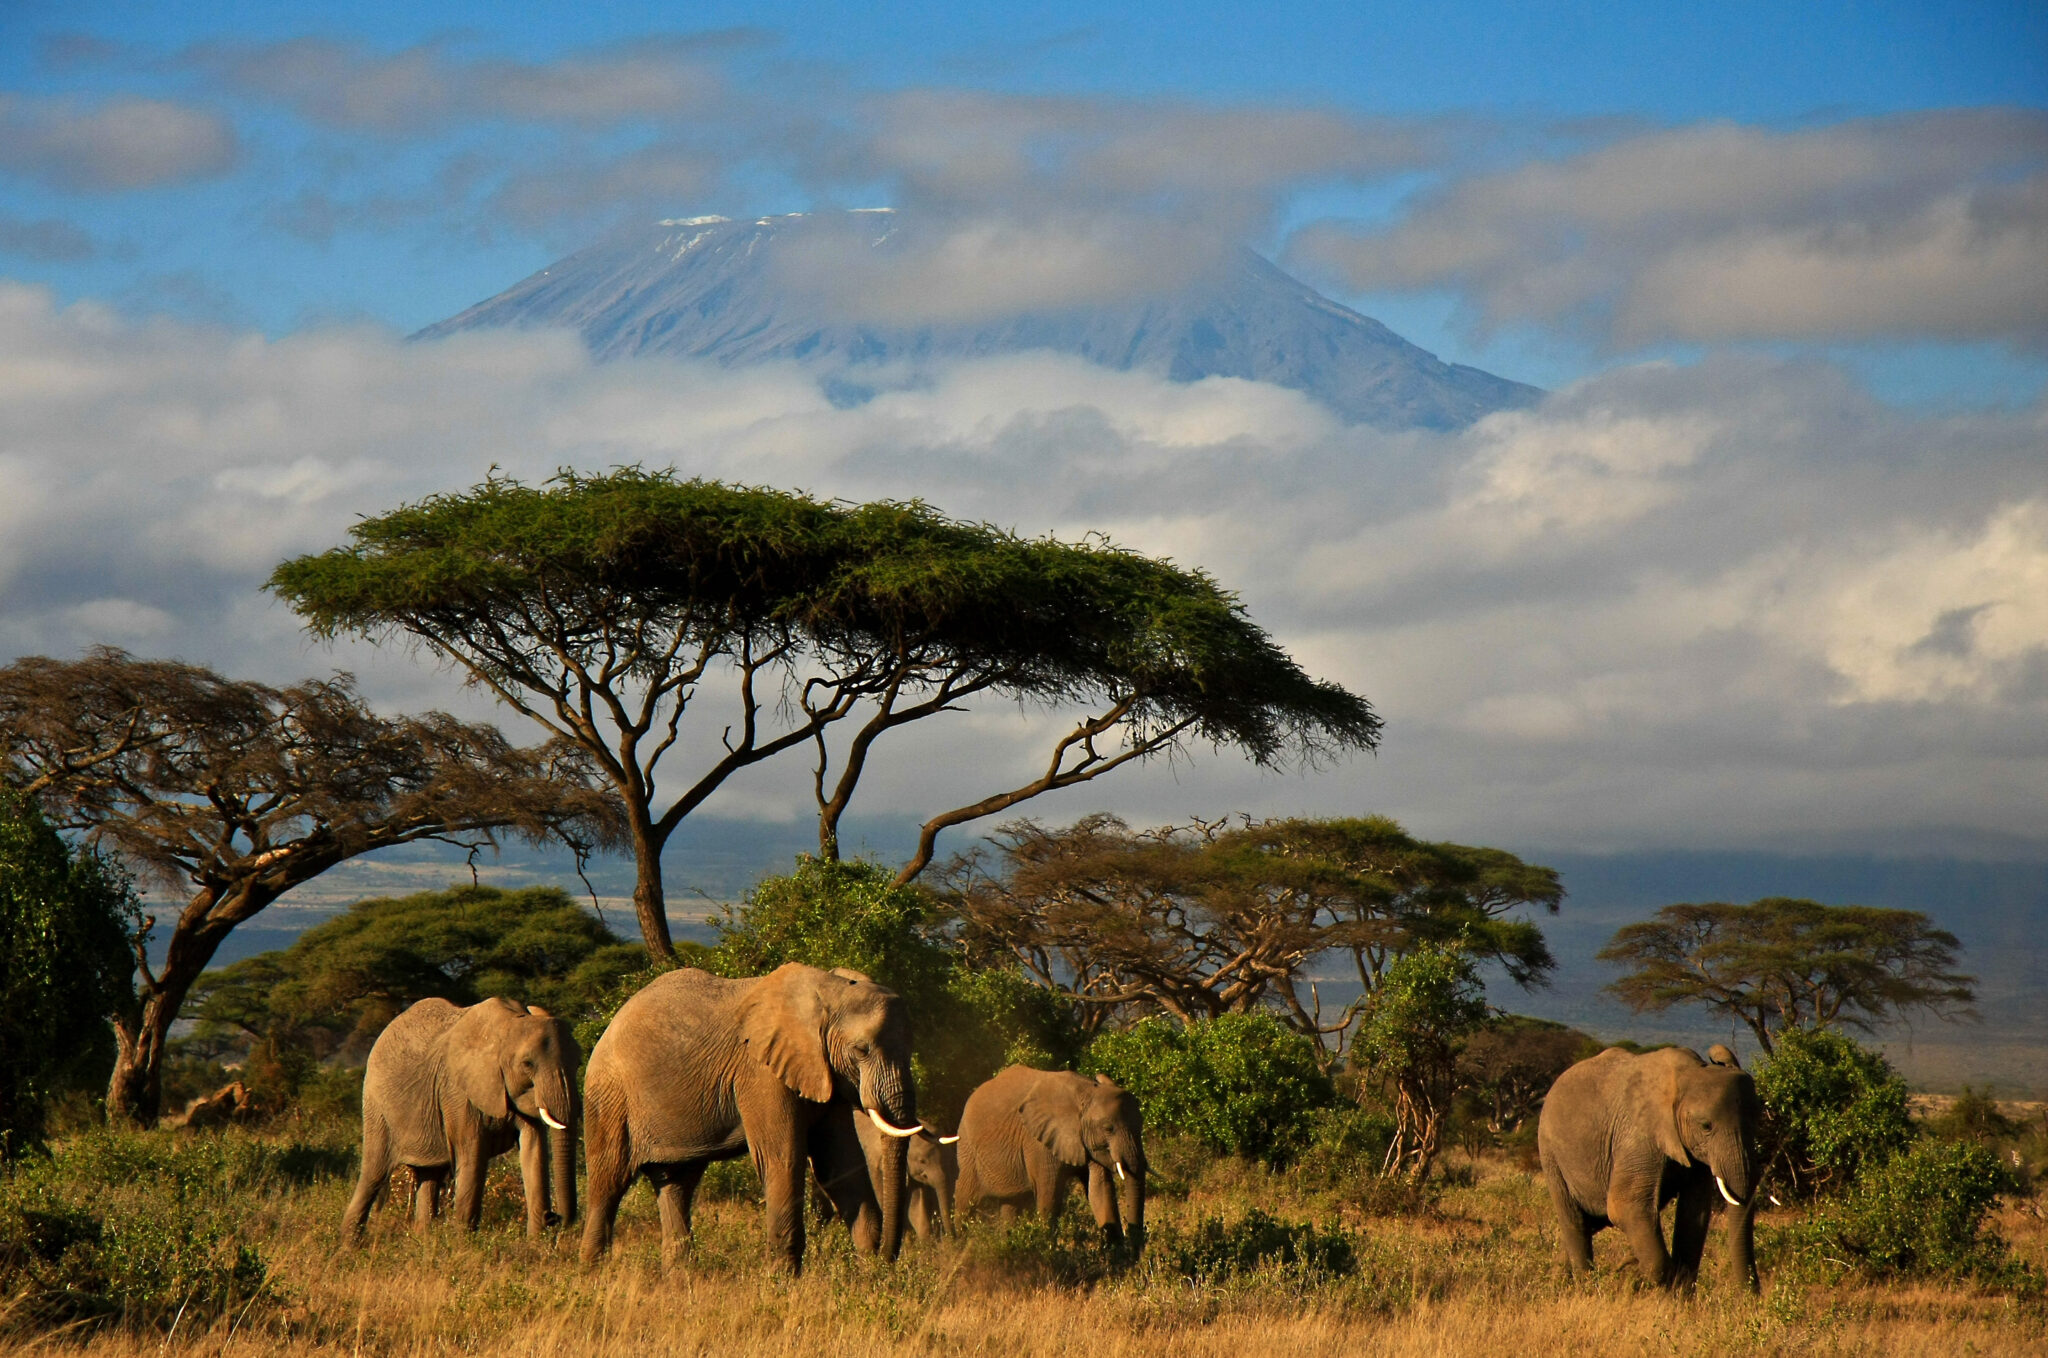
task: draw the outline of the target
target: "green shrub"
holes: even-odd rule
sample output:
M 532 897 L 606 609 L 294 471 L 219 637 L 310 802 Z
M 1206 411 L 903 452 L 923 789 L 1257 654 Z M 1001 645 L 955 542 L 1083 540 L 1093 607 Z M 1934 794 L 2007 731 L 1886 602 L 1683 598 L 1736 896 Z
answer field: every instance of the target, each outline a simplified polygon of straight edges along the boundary
M 1337 1094 L 1314 1042 L 1264 1014 L 1229 1014 L 1181 1027 L 1161 1018 L 1148 1019 L 1122 1031 L 1101 1034 L 1089 1049 L 1082 1066 L 1084 1072 L 1106 1074 L 1137 1096 L 1148 1124 L 1191 1135 L 1213 1151 L 1284 1166 L 1313 1140 L 1317 1112 L 1335 1105 Z
M 216 1198 L 207 1195 L 221 1183 L 278 1168 L 244 1163 L 219 1181 L 209 1175 L 207 1165 L 223 1168 L 228 1157 L 207 1153 L 158 1156 L 112 1138 L 93 1138 L 93 1154 L 26 1164 L 0 1184 L 0 1294 L 21 1299 L 9 1322 L 30 1328 L 118 1318 L 133 1326 L 162 1328 L 176 1322 L 201 1325 L 253 1301 L 266 1283 L 266 1267 L 255 1250 L 234 1240 L 234 1226 Z
M 2024 1263 L 2013 1258 L 2004 1239 L 1983 1227 L 1999 1196 L 2017 1191 L 2018 1184 L 1993 1151 L 1967 1143 L 1924 1138 L 1879 1166 L 1868 1169 L 1851 1190 L 1814 1217 L 1808 1228 L 1814 1243 L 1877 1277 L 1971 1278 L 1981 1282 L 2038 1290 L 2041 1281 Z
M 1312 1115 L 1307 1143 L 1290 1168 L 1289 1174 L 1300 1186 L 1314 1190 L 1348 1189 L 1377 1176 L 1396 1131 L 1393 1117 L 1382 1111 L 1340 1102 L 1336 1107 L 1318 1110 Z
M 1265 1269 L 1278 1270 L 1306 1282 L 1351 1275 L 1356 1269 L 1356 1254 L 1351 1238 L 1340 1229 L 1283 1221 L 1256 1208 L 1234 1223 L 1206 1215 L 1190 1227 L 1153 1232 L 1149 1246 L 1178 1276 L 1189 1281 L 1211 1283 Z
M 1755 1082 L 1766 1109 L 1764 1139 L 1781 1184 L 1799 1197 L 1845 1189 L 1865 1172 L 1902 1150 L 1913 1138 L 1905 1083 L 1881 1053 L 1865 1049 L 1848 1037 L 1834 1031 L 1791 1029 L 1778 1036 L 1773 1053 L 1756 1063 Z

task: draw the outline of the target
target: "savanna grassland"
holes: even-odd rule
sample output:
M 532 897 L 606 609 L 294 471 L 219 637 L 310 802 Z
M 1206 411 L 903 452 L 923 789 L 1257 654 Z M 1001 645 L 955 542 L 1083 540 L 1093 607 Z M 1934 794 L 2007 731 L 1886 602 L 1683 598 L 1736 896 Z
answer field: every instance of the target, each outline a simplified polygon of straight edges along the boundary
M 142 1223 L 165 1239 L 190 1281 L 154 1280 L 158 1295 L 193 1298 L 59 1326 L 25 1324 L 28 1297 L 14 1298 L 0 1345 L 21 1353 L 483 1355 L 727 1353 L 1250 1354 L 2036 1354 L 2048 1347 L 2048 1304 L 2031 1288 L 2003 1291 L 1961 1282 L 1875 1283 L 1799 1244 L 1798 1212 L 1769 1212 L 1758 1225 L 1764 1296 L 1752 1299 L 1709 1276 L 1690 1300 L 1640 1289 L 1615 1232 L 1598 1237 L 1596 1280 L 1572 1286 L 1555 1263 L 1553 1229 L 1540 1182 L 1512 1153 L 1450 1156 L 1434 1194 L 1396 1192 L 1326 1160 L 1277 1172 L 1156 1138 L 1150 1243 L 1141 1263 L 1121 1268 L 1097 1246 L 1077 1200 L 1059 1229 L 976 1221 L 950 1243 L 908 1241 L 895 1267 L 853 1253 L 842 1229 L 813 1222 L 807 1271 L 794 1280 L 766 1268 L 749 1169 L 719 1166 L 700 1194 L 692 1255 L 664 1276 L 651 1194 L 636 1186 L 622 1209 L 618 1250 L 594 1270 L 579 1266 L 573 1230 L 529 1243 L 520 1233 L 516 1172 L 509 1156 L 494 1166 L 482 1230 L 472 1238 L 444 1224 L 422 1235 L 406 1230 L 402 1172 L 358 1252 L 343 1247 L 337 1221 L 353 1179 L 354 1129 L 340 1120 L 286 1120 L 262 1130 L 85 1132 L 62 1143 L 52 1164 L 110 1223 Z M 2035 1199 L 2006 1200 L 1991 1223 L 2023 1262 L 2048 1273 L 2048 1226 Z

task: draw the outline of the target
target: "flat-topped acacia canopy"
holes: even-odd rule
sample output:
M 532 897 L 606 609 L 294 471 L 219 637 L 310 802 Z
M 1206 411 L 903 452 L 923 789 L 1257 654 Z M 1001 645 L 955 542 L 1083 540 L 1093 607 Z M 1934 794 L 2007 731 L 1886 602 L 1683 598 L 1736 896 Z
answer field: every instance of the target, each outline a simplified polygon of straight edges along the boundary
M 596 476 L 565 472 L 535 487 L 497 476 L 464 493 L 436 496 L 355 525 L 350 545 L 281 564 L 268 583 L 321 636 L 409 637 L 448 657 L 509 704 L 586 748 L 627 805 L 639 866 L 636 905 L 651 949 L 669 952 L 660 885 L 659 851 L 674 828 L 734 771 L 800 745 L 814 746 L 821 849 L 828 855 L 872 744 L 884 731 L 939 713 L 978 693 L 1089 713 L 1054 749 L 1043 776 L 927 820 L 906 880 L 924 868 L 940 831 L 1195 739 L 1236 748 L 1265 766 L 1375 747 L 1381 722 L 1365 699 L 1309 676 L 1206 574 L 1098 541 L 1030 540 L 985 524 L 954 521 L 918 501 L 857 505 L 630 468 Z M 723 715 L 724 749 L 682 794 L 657 811 L 654 774 L 715 666 L 733 672 L 738 708 Z M 842 721 L 852 732 L 835 752 L 826 737 Z

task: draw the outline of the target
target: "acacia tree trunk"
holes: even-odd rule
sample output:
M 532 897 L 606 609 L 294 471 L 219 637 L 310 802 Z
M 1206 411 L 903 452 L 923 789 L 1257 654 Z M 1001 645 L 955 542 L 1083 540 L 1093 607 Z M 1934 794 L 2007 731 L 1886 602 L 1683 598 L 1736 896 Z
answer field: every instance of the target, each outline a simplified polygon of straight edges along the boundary
M 632 837 L 636 863 L 636 881 L 633 898 L 635 911 L 643 939 L 651 958 L 658 962 L 675 963 L 675 954 L 665 909 L 665 895 L 662 875 L 661 854 L 666 840 L 641 818 L 636 818 Z
M 169 1032 L 190 989 L 204 971 L 219 943 L 212 937 L 174 937 L 162 972 L 152 977 L 144 970 L 137 1008 L 114 1019 L 117 1052 L 105 1102 L 108 1120 L 129 1122 L 145 1127 L 154 1125 L 162 1113 L 162 1065 L 167 1052 Z

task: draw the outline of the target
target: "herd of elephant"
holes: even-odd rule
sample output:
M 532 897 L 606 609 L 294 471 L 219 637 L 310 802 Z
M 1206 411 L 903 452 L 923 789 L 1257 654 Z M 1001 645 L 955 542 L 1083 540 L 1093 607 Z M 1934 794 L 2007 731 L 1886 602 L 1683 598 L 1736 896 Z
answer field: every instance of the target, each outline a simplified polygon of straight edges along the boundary
M 858 1248 L 894 1260 L 908 1220 L 920 1236 L 945 1234 L 955 1211 L 994 1205 L 1006 1221 L 1027 1207 L 1050 1220 L 1078 1181 L 1105 1236 L 1134 1253 L 1143 1248 L 1147 1168 L 1138 1100 L 1106 1077 L 1009 1066 L 970 1094 L 955 1134 L 941 1134 L 917 1120 L 906 1002 L 861 973 L 788 964 L 763 977 L 729 980 L 687 967 L 658 976 L 620 1008 L 592 1050 L 579 1096 L 581 1053 L 567 1024 L 543 1010 L 496 998 L 463 1009 L 437 998 L 414 1003 L 377 1038 L 364 1075 L 362 1175 L 344 1213 L 345 1235 L 356 1240 L 395 1168 L 412 1170 L 417 1225 L 438 1216 L 443 1182 L 453 1174 L 454 1214 L 469 1229 L 478 1225 L 487 1161 L 519 1147 L 529 1236 L 577 1220 L 576 1136 L 584 1134 L 588 1200 L 580 1253 L 587 1264 L 608 1252 L 621 1199 L 637 1176 L 655 1188 L 666 1265 L 688 1244 L 693 1196 L 710 1163 L 749 1154 L 762 1184 L 769 1246 L 795 1272 L 804 1260 L 806 1179 L 822 1215 L 844 1222 Z M 1541 1166 L 1561 1223 L 1566 1264 L 1575 1276 L 1591 1268 L 1591 1236 L 1609 1224 L 1622 1230 L 1646 1279 L 1688 1288 L 1698 1274 L 1711 1217 L 1727 1211 L 1731 1276 L 1752 1288 L 1758 1101 L 1752 1079 L 1717 1045 L 1705 1058 L 1676 1047 L 1638 1055 L 1612 1048 L 1569 1069 L 1553 1084 L 1538 1125 Z M 1677 1224 L 1667 1249 L 1660 1214 L 1675 1199 Z

